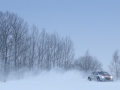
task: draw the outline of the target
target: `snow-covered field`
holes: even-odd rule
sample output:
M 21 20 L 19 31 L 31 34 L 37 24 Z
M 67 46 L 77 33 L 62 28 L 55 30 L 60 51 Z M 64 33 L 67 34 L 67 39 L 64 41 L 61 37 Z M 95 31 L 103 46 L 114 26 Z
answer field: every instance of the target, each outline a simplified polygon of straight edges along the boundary
M 20 80 L 12 80 L 5 82 L 0 82 L 0 90 L 120 90 L 120 83 L 119 81 L 109 82 L 105 82 L 87 81 L 87 79 L 80 74 L 80 72 L 75 71 L 61 72 L 63 73 L 59 72 L 51 71 L 49 72 L 43 72 L 37 76 L 32 76 L 26 75 L 25 78 L 24 78 Z

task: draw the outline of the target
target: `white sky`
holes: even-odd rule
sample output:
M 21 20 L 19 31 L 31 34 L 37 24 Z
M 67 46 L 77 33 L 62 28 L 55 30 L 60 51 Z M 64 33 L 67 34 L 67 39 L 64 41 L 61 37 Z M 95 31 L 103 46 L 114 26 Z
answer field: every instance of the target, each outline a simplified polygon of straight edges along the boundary
M 70 36 L 73 42 L 74 42 L 74 46 L 76 55 L 76 58 L 85 54 L 86 51 L 89 50 L 90 54 L 94 56 L 103 63 L 104 68 L 107 68 L 109 63 L 112 59 L 112 56 L 115 50 L 120 49 L 120 1 L 118 0 L 1 0 L 0 3 L 0 11 L 1 11 L 5 12 L 6 10 L 15 13 L 29 23 L 30 25 L 35 24 L 40 30 L 44 28 L 46 29 L 46 31 L 51 33 L 55 31 L 61 36 Z

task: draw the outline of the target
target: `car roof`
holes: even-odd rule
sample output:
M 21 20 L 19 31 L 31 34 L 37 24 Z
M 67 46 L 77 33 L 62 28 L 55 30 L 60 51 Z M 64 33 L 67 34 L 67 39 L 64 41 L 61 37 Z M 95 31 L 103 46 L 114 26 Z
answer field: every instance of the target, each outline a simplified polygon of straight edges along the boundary
M 96 73 L 101 72 L 107 72 L 105 71 L 94 71 L 91 73 L 98 72 Z

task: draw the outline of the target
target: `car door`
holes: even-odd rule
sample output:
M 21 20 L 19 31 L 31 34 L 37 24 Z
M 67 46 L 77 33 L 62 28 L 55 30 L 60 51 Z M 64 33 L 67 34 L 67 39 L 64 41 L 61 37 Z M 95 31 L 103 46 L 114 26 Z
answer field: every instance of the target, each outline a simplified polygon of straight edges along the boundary
M 94 72 L 94 80 L 96 80 L 98 76 L 98 72 Z
M 92 72 L 90 76 L 91 79 L 94 80 L 94 72 Z

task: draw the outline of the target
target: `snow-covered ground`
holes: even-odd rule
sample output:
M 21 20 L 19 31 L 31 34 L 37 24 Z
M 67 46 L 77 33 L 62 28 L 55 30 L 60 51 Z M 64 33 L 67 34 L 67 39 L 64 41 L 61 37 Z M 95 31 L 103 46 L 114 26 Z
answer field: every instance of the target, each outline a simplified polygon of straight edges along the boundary
M 0 82 L 0 90 L 120 90 L 120 83 L 119 81 L 109 82 L 105 82 L 87 81 L 88 80 L 84 77 L 83 77 L 81 73 L 76 71 L 61 72 L 49 71 L 51 72 L 43 72 L 37 76 L 32 76 L 26 75 L 25 78 L 24 78 L 20 80 L 12 80 L 5 82 Z

